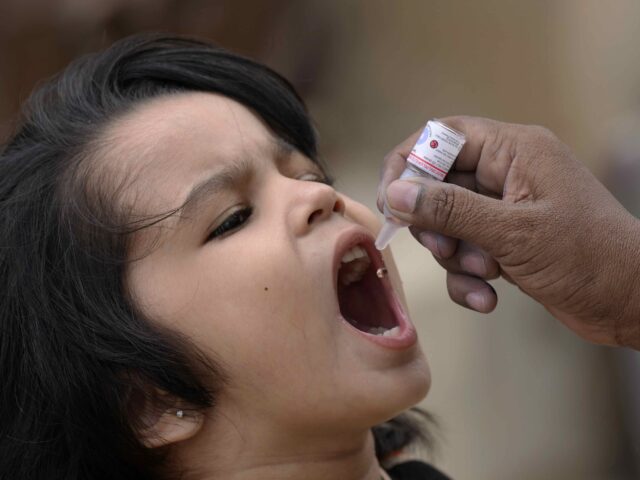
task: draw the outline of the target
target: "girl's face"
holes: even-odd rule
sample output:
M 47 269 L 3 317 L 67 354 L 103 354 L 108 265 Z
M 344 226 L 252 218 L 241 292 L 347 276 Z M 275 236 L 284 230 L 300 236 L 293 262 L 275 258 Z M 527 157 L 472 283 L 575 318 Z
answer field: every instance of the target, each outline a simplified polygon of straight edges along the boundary
M 189 200 L 183 212 L 141 232 L 134 242 L 127 282 L 141 309 L 160 323 L 186 335 L 224 370 L 229 380 L 217 401 L 218 419 L 270 423 L 280 429 L 323 430 L 368 427 L 389 418 L 419 401 L 429 389 L 429 372 L 412 326 L 402 311 L 400 282 L 389 253 L 380 258 L 371 244 L 379 225 L 371 211 L 322 183 L 323 173 L 315 163 L 277 139 L 249 109 L 225 97 L 204 92 L 157 98 L 141 106 L 114 124 L 106 134 L 110 148 L 103 153 L 112 177 L 133 179 L 120 201 L 137 213 L 156 213 L 171 210 Z M 351 258 L 347 253 L 358 244 L 367 252 L 366 258 L 341 264 Z M 389 275 L 380 281 L 374 271 L 385 262 Z M 362 332 L 378 326 L 380 332 L 395 327 L 387 336 Z M 360 322 L 356 328 L 344 317 Z

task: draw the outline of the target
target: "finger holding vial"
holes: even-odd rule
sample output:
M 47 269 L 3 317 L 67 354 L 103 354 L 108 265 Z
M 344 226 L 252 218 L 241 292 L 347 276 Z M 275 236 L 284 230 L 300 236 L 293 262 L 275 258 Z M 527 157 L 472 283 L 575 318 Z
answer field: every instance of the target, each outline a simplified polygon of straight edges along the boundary
M 486 281 L 497 278 L 502 274 L 498 262 L 485 251 L 469 243 L 428 231 L 420 231 L 414 227 L 410 227 L 411 234 L 423 245 L 432 252 L 434 258 L 447 272 L 447 283 L 449 294 L 452 300 L 460 305 L 482 313 L 487 313 L 493 310 L 497 303 L 497 294 Z
M 439 259 L 447 259 L 453 256 L 456 252 L 458 245 L 458 240 L 454 238 L 434 232 L 426 230 L 421 230 L 415 227 L 411 226 L 409 230 L 416 240 L 433 254 L 433 256 Z
M 448 272 L 446 282 L 449 295 L 454 302 L 462 306 L 476 311 L 482 313 L 489 313 L 494 310 L 497 304 L 497 295 L 492 286 L 485 281 L 479 278 L 463 274 L 459 274 Z
M 447 176 L 465 142 L 465 135 L 436 120 L 430 120 L 422 131 L 417 132 L 393 150 L 385 159 L 378 198 L 378 205 L 386 216 L 386 222 L 376 242 L 377 248 L 384 248 L 397 228 L 408 225 L 393 220 L 381 194 L 391 182 L 400 175 L 400 179 L 408 179 L 412 176 L 420 176 L 425 186 L 432 181 L 446 181 L 476 192 L 478 188 L 474 172 L 460 171 L 454 170 Z M 447 281 L 450 296 L 456 303 L 483 313 L 489 312 L 495 308 L 497 297 L 494 290 L 486 281 L 500 276 L 500 266 L 491 256 L 481 249 L 470 244 L 449 236 L 410 226 L 411 234 L 424 246 L 430 250 L 440 265 L 448 272 Z M 377 275 L 382 278 L 380 270 Z
M 429 120 L 416 139 L 417 133 L 413 135 L 406 141 L 398 147 L 385 159 L 381 186 L 387 197 L 378 198 L 378 206 L 382 208 L 385 220 L 376 240 L 376 246 L 380 251 L 385 248 L 399 228 L 410 225 L 395 217 L 387 203 L 391 188 L 395 185 L 400 186 L 397 182 L 387 189 L 388 184 L 396 177 L 400 180 L 419 179 L 423 181 L 443 181 L 465 143 L 465 135 L 461 132 L 455 130 L 438 120 Z M 411 203 L 416 203 L 417 198 L 410 198 L 416 192 L 422 191 L 415 185 L 409 185 L 411 191 L 407 191 L 399 197 L 402 204 L 401 210 L 413 211 Z M 408 146 L 415 141 L 410 151 Z M 395 204 L 396 211 L 401 205 Z M 404 165 L 398 178 L 397 174 Z
M 413 226 L 409 228 L 412 235 L 424 246 L 431 252 L 438 263 L 448 271 L 455 273 L 464 273 L 486 279 L 494 279 L 500 276 L 500 267 L 498 262 L 484 250 L 467 242 L 433 232 L 420 230 Z

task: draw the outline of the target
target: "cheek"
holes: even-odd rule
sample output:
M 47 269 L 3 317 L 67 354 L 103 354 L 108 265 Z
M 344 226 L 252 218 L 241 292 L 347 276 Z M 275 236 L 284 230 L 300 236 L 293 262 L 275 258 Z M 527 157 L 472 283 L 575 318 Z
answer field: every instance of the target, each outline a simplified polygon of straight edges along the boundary
M 305 337 L 315 338 L 310 332 L 304 332 L 309 326 L 304 320 L 309 301 L 309 292 L 313 290 L 299 274 L 300 269 L 288 250 L 271 248 L 267 245 L 254 243 L 249 244 L 237 241 L 232 249 L 221 248 L 217 251 L 203 252 L 191 262 L 184 262 L 181 271 L 175 278 L 173 291 L 168 292 L 176 304 L 170 311 L 180 312 L 180 324 L 175 324 L 182 332 L 188 335 L 205 351 L 210 352 L 226 365 L 231 378 L 242 382 L 253 372 L 260 372 L 264 375 L 281 368 L 303 354 Z
M 303 379 L 312 378 L 318 367 L 327 363 L 327 347 L 331 340 L 331 331 L 321 309 L 315 309 L 310 315 L 309 304 L 322 307 L 314 297 L 313 276 L 301 278 L 299 265 L 291 261 L 291 254 L 281 255 L 277 251 L 254 251 L 250 259 L 238 260 L 231 271 L 224 275 L 220 272 L 204 276 L 202 284 L 213 286 L 208 293 L 203 289 L 196 301 L 204 303 L 194 307 L 191 317 L 198 324 L 194 339 L 223 364 L 229 380 L 229 387 L 237 401 L 250 402 L 259 397 L 267 410 L 282 401 L 276 392 L 285 393 L 292 398 L 299 398 L 305 391 Z M 211 308 L 206 307 L 210 297 Z

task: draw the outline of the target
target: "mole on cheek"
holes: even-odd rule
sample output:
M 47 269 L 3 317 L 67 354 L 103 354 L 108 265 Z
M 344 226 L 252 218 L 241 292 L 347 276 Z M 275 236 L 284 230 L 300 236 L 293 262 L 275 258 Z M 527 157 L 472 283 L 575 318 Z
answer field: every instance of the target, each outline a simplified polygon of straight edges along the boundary
M 264 291 L 268 291 L 268 287 L 265 286 L 264 289 Z

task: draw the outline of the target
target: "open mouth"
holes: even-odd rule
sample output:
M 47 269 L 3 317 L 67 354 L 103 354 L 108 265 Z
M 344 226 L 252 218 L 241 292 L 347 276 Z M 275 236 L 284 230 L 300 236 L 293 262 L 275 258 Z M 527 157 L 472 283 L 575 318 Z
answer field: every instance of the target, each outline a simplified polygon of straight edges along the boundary
M 383 283 L 389 281 L 379 277 L 378 270 L 383 267 L 381 258 L 373 256 L 377 254 L 372 245 L 363 242 L 353 246 L 342 255 L 338 269 L 337 280 L 337 293 L 340 312 L 344 319 L 355 328 L 369 334 L 381 336 L 395 336 L 400 329 L 396 315 L 390 304 L 387 288 Z

